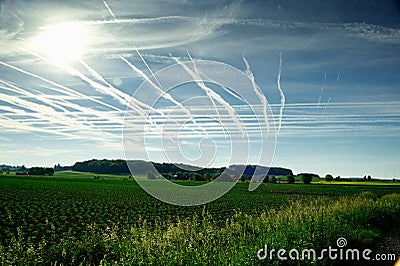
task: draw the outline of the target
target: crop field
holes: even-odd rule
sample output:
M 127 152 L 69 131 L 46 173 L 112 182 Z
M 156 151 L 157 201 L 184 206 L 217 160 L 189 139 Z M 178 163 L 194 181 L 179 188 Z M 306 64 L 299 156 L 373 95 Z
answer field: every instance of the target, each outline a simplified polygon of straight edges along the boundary
M 218 200 L 203 206 L 183 207 L 166 204 L 148 195 L 135 181 L 124 176 L 104 176 L 94 180 L 93 175 L 65 172 L 53 177 L 0 176 L 0 237 L 0 264 L 61 264 L 68 265 L 113 263 L 130 265 L 151 263 L 156 264 L 171 263 L 184 264 L 229 264 L 256 263 L 256 249 L 268 242 L 277 244 L 299 246 L 312 244 L 318 246 L 327 245 L 341 234 L 354 230 L 352 235 L 346 236 L 357 245 L 370 244 L 379 234 L 379 230 L 386 221 L 390 224 L 400 213 L 400 186 L 389 184 L 353 184 L 349 183 L 315 184 L 263 184 L 254 192 L 248 192 L 248 183 L 239 183 L 229 192 Z M 187 185 L 198 185 L 199 182 L 180 181 Z

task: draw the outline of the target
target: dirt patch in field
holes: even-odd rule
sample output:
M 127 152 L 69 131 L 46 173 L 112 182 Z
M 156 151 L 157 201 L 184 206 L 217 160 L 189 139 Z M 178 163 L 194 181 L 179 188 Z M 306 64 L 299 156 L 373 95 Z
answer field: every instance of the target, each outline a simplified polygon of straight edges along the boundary
M 375 259 L 376 254 L 377 255 L 388 258 L 390 254 L 394 254 L 398 261 L 400 258 L 400 217 L 396 221 L 387 226 L 387 228 L 381 235 L 381 236 L 373 246 L 364 247 L 372 250 L 372 253 L 368 256 L 372 259 L 369 261 L 362 259 L 362 254 L 360 254 L 360 261 L 346 261 L 342 263 L 336 264 L 333 265 L 360 266 L 358 265 L 373 266 L 400 266 L 400 261 L 395 265 L 395 260 L 379 260 Z M 360 249 L 359 248 L 360 252 L 364 249 Z
M 370 248 L 373 252 L 372 258 L 375 254 L 379 254 L 383 257 L 384 256 L 388 257 L 390 254 L 394 254 L 399 261 L 400 258 L 400 219 L 399 219 L 385 231 L 375 244 Z M 388 265 L 393 266 L 396 262 L 392 260 L 388 261 L 383 261 L 373 260 L 362 264 L 364 265 Z M 395 266 L 400 265 L 399 263 Z

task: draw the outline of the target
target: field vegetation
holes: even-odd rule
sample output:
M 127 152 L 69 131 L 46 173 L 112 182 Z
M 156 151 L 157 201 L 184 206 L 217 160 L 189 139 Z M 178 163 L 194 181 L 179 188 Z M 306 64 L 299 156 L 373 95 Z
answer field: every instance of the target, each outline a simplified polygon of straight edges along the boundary
M 383 229 L 394 222 L 400 213 L 400 187 L 392 183 L 374 185 L 372 181 L 367 184 L 361 183 L 322 182 L 318 184 L 263 184 L 254 192 L 248 192 L 248 184 L 240 182 L 229 192 L 221 198 L 203 206 L 184 207 L 169 205 L 151 197 L 129 176 L 97 175 L 101 178 L 94 178 L 92 173 L 56 172 L 55 176 L 24 176 L 6 175 L 0 176 L 0 196 L 2 200 L 0 206 L 0 265 L 140 265 L 148 264 L 187 265 L 250 265 L 259 264 L 288 265 L 309 265 L 310 261 L 258 261 L 256 252 L 266 244 L 271 247 L 289 249 L 296 248 L 323 248 L 335 244 L 338 237 L 345 237 L 353 247 L 371 245 Z M 174 181 L 182 184 L 197 185 L 202 182 Z M 332 262 L 326 261 L 318 264 L 328 264 Z

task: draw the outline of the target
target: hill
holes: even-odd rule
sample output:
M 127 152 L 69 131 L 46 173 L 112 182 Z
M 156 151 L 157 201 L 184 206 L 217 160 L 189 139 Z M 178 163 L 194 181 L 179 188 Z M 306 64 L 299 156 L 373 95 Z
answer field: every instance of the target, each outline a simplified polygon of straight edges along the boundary
M 225 170 L 225 167 L 217 168 L 200 168 L 200 167 L 183 164 L 161 163 L 153 163 L 140 160 L 130 161 L 128 163 L 124 160 L 109 160 L 105 159 L 101 160 L 93 159 L 92 160 L 80 162 L 76 162 L 72 167 L 72 171 L 89 172 L 103 174 L 130 174 L 130 169 L 136 174 L 145 174 L 153 169 L 152 166 L 156 168 L 159 173 L 167 175 L 179 173 L 191 173 L 196 172 L 202 175 L 211 175 L 219 174 Z M 262 175 L 266 174 L 276 176 L 293 175 L 292 170 L 278 167 L 269 167 L 253 165 L 231 165 L 228 169 L 228 171 L 235 175 L 242 173 L 248 177 L 255 175 L 253 174 Z M 257 168 L 257 172 L 255 172 Z

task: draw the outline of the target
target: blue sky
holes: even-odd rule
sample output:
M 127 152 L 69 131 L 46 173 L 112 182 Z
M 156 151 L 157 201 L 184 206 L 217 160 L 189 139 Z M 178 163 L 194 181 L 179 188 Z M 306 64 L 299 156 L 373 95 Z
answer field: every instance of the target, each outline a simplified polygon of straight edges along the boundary
M 400 4 L 395 1 L 129 1 L 0 1 L 0 163 L 17 165 L 68 165 L 80 160 L 95 158 L 124 158 L 123 133 L 125 111 L 146 76 L 153 80 L 152 74 L 168 66 L 191 60 L 211 60 L 228 64 L 253 77 L 266 98 L 275 121 L 274 127 L 277 131 L 282 99 L 277 83 L 281 54 L 282 62 L 280 83 L 285 97 L 281 129 L 276 134 L 276 149 L 272 165 L 291 168 L 296 173 L 308 171 L 324 175 L 358 176 L 369 175 L 390 178 L 400 176 L 400 74 Z M 203 155 L 214 154 L 211 148 L 218 148 L 217 159 L 206 164 L 222 165 L 241 158 L 236 151 L 233 155 L 225 147 L 227 136 L 217 125 L 213 129 L 215 146 L 208 140 L 202 143 Z M 197 145 L 203 138 L 198 123 L 191 129 L 194 135 L 181 138 L 181 152 L 189 158 L 201 157 Z M 178 102 L 190 105 L 186 100 L 204 94 L 195 83 L 170 92 Z M 160 142 L 150 141 L 152 159 L 165 160 L 159 150 Z M 256 163 L 260 147 L 255 140 L 251 145 L 250 163 Z M 235 106 L 234 99 L 220 89 L 211 87 L 231 106 Z M 235 121 L 224 106 L 218 106 L 225 115 L 223 121 L 234 127 Z M 196 114 L 211 117 L 207 108 L 211 103 L 197 105 Z M 132 157 L 145 158 L 142 145 L 131 147 Z M 169 111 L 173 104 L 161 101 L 157 108 Z M 143 104 L 157 90 L 142 93 Z M 206 130 L 211 130 L 214 121 L 207 124 Z M 248 62 L 250 70 L 246 72 L 245 58 Z M 244 126 L 251 126 L 251 122 L 243 120 Z

